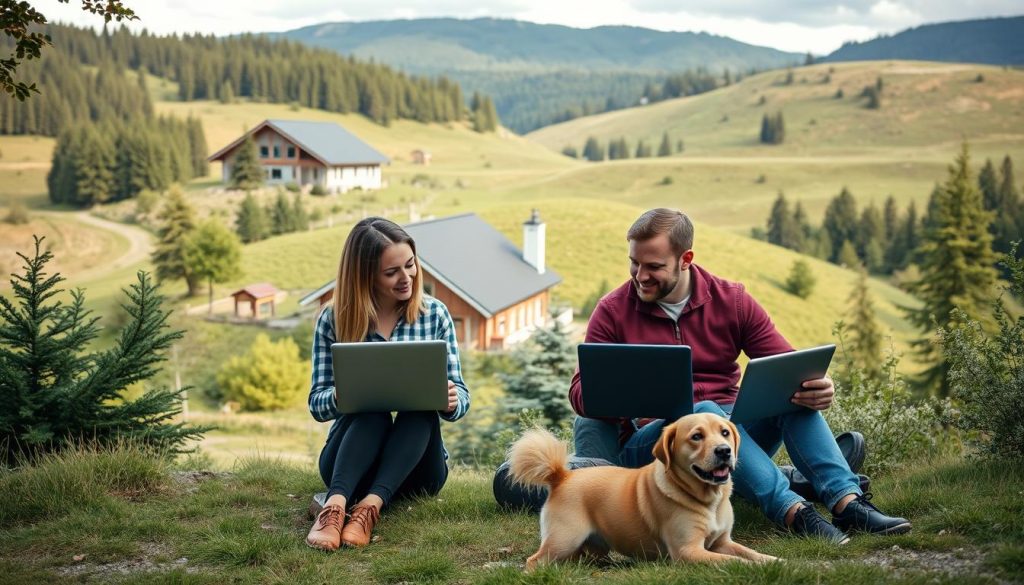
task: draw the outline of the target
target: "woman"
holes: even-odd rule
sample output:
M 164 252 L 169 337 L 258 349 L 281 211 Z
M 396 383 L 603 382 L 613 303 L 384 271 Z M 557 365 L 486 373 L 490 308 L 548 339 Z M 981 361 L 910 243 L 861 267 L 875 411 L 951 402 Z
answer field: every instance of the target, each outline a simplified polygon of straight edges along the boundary
M 422 278 L 413 240 L 400 226 L 386 219 L 372 216 L 357 223 L 347 238 L 342 253 L 332 306 L 326 307 L 319 316 L 314 335 L 312 362 L 313 370 L 309 402 L 310 412 L 317 421 L 334 420 L 319 460 L 320 473 L 328 489 L 328 497 L 307 537 L 308 546 L 333 551 L 342 544 L 359 547 L 368 544 L 381 509 L 397 496 L 409 494 L 436 494 L 447 480 L 447 453 L 442 443 L 439 417 L 452 422 L 464 416 L 469 407 L 469 392 L 463 380 L 453 322 L 445 304 L 422 293 Z M 339 414 L 336 409 L 330 345 L 335 342 L 437 340 L 445 340 L 448 345 L 448 409 L 443 412 L 399 412 L 393 419 L 390 413 Z

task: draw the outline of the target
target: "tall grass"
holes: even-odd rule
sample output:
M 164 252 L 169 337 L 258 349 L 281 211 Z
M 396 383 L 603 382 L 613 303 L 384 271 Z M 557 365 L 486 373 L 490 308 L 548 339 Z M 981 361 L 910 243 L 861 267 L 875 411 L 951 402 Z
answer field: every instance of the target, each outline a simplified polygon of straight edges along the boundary
M 0 503 L 0 527 L 61 516 L 77 509 L 102 507 L 115 495 L 123 497 L 138 497 L 158 490 L 166 484 L 169 463 L 167 459 L 129 443 L 124 443 L 102 450 L 87 446 L 46 456 L 33 465 L 0 471 L 0 493 L 3 499 Z

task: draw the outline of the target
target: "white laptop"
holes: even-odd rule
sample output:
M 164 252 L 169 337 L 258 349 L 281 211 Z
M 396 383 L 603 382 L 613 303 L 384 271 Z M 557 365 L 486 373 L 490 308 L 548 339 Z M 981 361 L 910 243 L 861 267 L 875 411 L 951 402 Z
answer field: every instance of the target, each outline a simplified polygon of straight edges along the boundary
M 429 411 L 433 410 L 444 411 L 448 409 L 447 344 L 442 340 L 408 341 L 337 343 L 331 345 L 337 409 L 341 414 L 373 412 Z

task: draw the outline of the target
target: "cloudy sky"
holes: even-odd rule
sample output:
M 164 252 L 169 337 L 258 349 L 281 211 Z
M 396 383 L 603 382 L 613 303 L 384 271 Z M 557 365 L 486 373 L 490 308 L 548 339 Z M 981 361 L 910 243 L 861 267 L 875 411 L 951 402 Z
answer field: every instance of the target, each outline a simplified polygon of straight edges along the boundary
M 379 20 L 403 18 L 444 17 L 470 18 L 481 17 L 507 18 L 584 28 L 606 25 L 630 25 L 670 31 L 703 31 L 781 50 L 827 54 L 848 40 L 867 40 L 881 33 L 891 33 L 920 24 L 998 16 L 1014 16 L 1024 13 L 1021 0 L 848 0 L 841 2 L 806 0 L 238 0 L 125 0 L 142 19 L 133 28 L 146 28 L 155 33 L 200 32 L 222 35 L 240 32 L 282 31 L 321 22 Z M 55 0 L 39 0 L 33 3 L 52 20 L 94 25 L 99 19 L 87 16 L 78 9 L 78 0 L 63 5 Z

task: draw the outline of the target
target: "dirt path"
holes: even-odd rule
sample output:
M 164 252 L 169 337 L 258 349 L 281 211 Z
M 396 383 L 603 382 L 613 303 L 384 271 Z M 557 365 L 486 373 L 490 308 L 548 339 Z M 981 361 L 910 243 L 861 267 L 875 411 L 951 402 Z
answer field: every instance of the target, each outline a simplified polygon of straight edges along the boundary
M 70 218 L 93 227 L 117 233 L 126 239 L 130 245 L 119 256 L 111 258 L 100 266 L 79 273 L 79 278 L 86 280 L 97 279 L 107 274 L 129 266 L 134 266 L 146 261 L 150 256 L 153 249 L 153 235 L 139 227 L 111 221 L 91 215 L 86 211 L 65 212 L 53 211 L 34 211 L 33 213 L 45 216 Z

